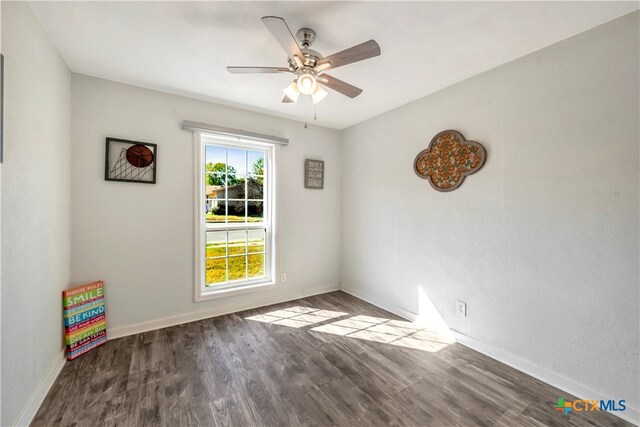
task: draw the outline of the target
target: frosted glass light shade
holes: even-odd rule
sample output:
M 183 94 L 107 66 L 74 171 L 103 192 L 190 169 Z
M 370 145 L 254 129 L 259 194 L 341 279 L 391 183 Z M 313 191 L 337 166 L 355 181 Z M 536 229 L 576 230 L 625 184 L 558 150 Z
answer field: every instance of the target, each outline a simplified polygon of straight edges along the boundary
M 291 99 L 294 103 L 297 102 L 300 92 L 298 89 L 296 82 L 292 82 L 289 86 L 284 89 L 283 90 L 283 91 L 288 98 Z
M 303 74 L 298 77 L 297 82 L 298 90 L 303 94 L 307 95 L 311 95 L 316 90 L 317 84 L 316 80 L 314 76 L 310 74 Z
M 318 103 L 319 102 L 326 97 L 328 93 L 324 90 L 322 89 L 320 85 L 317 85 L 316 89 L 312 95 L 312 99 L 314 104 Z

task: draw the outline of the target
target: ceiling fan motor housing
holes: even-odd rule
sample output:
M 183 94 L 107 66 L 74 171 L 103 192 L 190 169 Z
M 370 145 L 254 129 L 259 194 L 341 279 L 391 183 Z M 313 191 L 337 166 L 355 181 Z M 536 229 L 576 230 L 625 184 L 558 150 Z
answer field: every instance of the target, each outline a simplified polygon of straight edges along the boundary
M 307 28 L 300 28 L 296 34 L 301 47 L 300 49 L 304 56 L 303 60 L 305 69 L 309 67 L 313 68 L 319 59 L 323 56 L 318 52 L 309 48 L 315 40 L 316 36 L 315 32 L 311 29 Z M 303 71 L 291 58 L 288 60 L 290 71 Z
M 302 47 L 305 48 L 309 48 L 313 43 L 315 40 L 316 36 L 315 32 L 311 29 L 307 28 L 302 28 L 297 31 L 297 36 L 300 41 Z
M 288 60 L 289 68 L 293 71 L 308 67 L 311 68 L 315 67 L 317 62 L 322 56 L 320 53 L 314 50 L 305 48 L 301 48 L 301 50 L 304 55 L 304 67 L 298 67 L 296 63 L 289 58 Z

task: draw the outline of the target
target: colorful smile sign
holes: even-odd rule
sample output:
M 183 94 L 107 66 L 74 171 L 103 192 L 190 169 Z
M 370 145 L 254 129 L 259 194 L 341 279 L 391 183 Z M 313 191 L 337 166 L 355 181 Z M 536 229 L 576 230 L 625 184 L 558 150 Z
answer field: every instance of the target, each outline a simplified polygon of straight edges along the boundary
M 103 282 L 99 281 L 62 292 L 67 360 L 71 360 L 106 342 L 107 338 L 106 331 L 106 319 Z

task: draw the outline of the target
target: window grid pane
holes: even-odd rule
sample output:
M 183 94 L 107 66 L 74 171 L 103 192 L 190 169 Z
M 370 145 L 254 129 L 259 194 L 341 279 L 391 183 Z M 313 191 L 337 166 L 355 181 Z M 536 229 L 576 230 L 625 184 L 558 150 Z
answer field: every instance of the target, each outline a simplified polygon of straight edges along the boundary
M 208 241 L 205 252 L 206 266 L 206 286 L 229 285 L 262 278 L 266 275 L 265 264 L 267 257 L 266 238 L 269 226 L 267 223 L 264 228 L 245 228 L 239 227 L 225 228 L 225 226 L 258 223 L 264 223 L 265 196 L 264 191 L 265 174 L 264 165 L 265 152 L 242 148 L 207 145 L 205 150 L 209 147 L 215 147 L 217 158 L 224 159 L 225 164 L 205 163 L 205 233 L 225 233 L 224 252 L 219 241 L 214 243 Z
M 242 255 L 246 254 L 247 238 L 247 233 L 246 229 L 241 229 L 239 230 L 228 230 L 228 236 L 227 253 L 229 256 L 238 255 Z
M 230 283 L 231 281 L 246 280 L 247 277 L 246 268 L 247 257 L 245 254 L 241 256 L 230 256 L 227 261 L 228 269 L 228 276 Z
M 227 251 L 227 231 L 209 231 L 206 235 L 206 243 L 205 251 L 207 258 L 213 258 L 226 257 L 228 252 Z
M 226 257 L 222 258 L 218 258 L 213 260 L 206 260 L 206 271 L 205 282 L 207 286 L 218 285 L 224 284 L 228 282 L 227 277 L 227 258 Z
M 245 166 L 245 172 L 244 191 L 244 195 L 245 199 L 249 196 L 248 191 L 248 172 L 249 174 L 248 165 L 248 151 L 245 151 L 245 160 L 244 158 Z M 246 211 L 246 205 L 245 207 L 245 213 Z
M 228 183 L 228 151 L 225 147 L 225 178 L 224 185 L 225 189 L 224 192 L 225 196 L 225 200 L 228 200 L 228 195 L 227 191 Z M 227 223 L 228 221 L 228 203 L 229 202 L 225 203 L 225 221 L 223 222 Z M 228 265 L 227 267 L 227 278 L 228 276 Z
M 245 254 L 248 254 L 249 252 L 249 232 L 247 229 L 247 236 L 246 241 Z M 249 260 L 247 257 L 246 268 L 246 277 L 249 278 Z
M 247 261 L 248 274 L 247 275 L 249 279 L 253 279 L 257 278 L 264 277 L 265 273 L 265 259 L 266 255 L 263 253 L 253 253 L 248 255 L 248 263 Z

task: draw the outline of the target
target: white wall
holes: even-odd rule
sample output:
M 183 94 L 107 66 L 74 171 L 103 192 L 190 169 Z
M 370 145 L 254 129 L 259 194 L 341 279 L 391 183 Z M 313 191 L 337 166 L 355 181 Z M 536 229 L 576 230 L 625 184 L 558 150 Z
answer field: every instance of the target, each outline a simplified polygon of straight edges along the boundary
M 63 348 L 59 290 L 96 279 L 105 279 L 110 333 L 116 335 L 337 288 L 341 280 L 345 289 L 408 312 L 420 314 L 419 295 L 426 294 L 449 326 L 483 343 L 504 350 L 611 397 L 638 403 L 639 313 L 639 177 L 638 13 L 634 14 L 545 49 L 356 126 L 341 133 L 255 113 L 70 73 L 26 4 L 2 2 L 2 50 L 5 55 L 5 162 L 2 168 L 1 271 L 2 293 L 2 426 L 14 421 Z M 193 136 L 179 127 L 183 118 L 290 138 L 290 147 L 277 147 L 277 274 L 287 272 L 289 281 L 259 293 L 200 303 L 193 303 Z M 489 153 L 485 167 L 452 193 L 437 193 L 413 174 L 412 160 L 436 132 L 451 127 L 484 144 Z M 107 135 L 153 142 L 159 145 L 158 185 L 104 182 L 104 140 Z M 305 156 L 326 160 L 325 191 L 304 190 L 302 181 Z M 454 316 L 456 297 L 469 303 L 467 319 Z
M 13 422 L 34 392 L 50 366 L 60 360 L 60 353 L 63 347 L 60 291 L 69 285 L 70 260 L 70 72 L 42 28 L 27 2 L 2 2 L 2 51 L 5 57 L 5 109 L 4 162 L 2 166 L 1 271 L 2 293 L 1 366 L 2 380 L 1 425 L 8 425 Z
M 636 12 L 355 126 L 344 131 L 343 168 L 343 236 L 342 287 L 360 295 L 419 315 L 418 295 L 423 292 L 450 327 L 478 341 L 503 350 L 593 390 L 638 406 L 639 397 L 639 93 L 639 32 Z M 487 160 L 483 168 L 452 193 L 438 193 L 413 173 L 413 161 L 418 152 L 427 147 L 432 136 L 444 129 L 456 129 L 487 147 Z M 455 316 L 455 299 L 468 302 L 468 318 Z
M 113 336 L 203 316 L 339 288 L 341 171 L 340 134 L 336 131 L 314 126 L 304 129 L 301 123 L 85 76 L 74 74 L 72 80 L 72 277 L 74 285 L 102 278 L 105 282 L 108 326 Z M 290 146 L 276 148 L 276 208 L 277 212 L 276 273 L 287 272 L 287 280 L 268 290 L 212 301 L 193 303 L 194 254 L 193 133 L 181 129 L 181 120 L 190 120 L 289 138 Z M 158 143 L 157 185 L 110 182 L 104 181 L 104 144 L 107 136 Z M 303 164 L 306 156 L 326 160 L 325 190 L 306 190 L 303 185 Z

